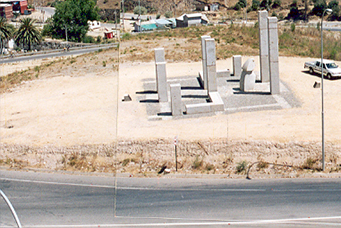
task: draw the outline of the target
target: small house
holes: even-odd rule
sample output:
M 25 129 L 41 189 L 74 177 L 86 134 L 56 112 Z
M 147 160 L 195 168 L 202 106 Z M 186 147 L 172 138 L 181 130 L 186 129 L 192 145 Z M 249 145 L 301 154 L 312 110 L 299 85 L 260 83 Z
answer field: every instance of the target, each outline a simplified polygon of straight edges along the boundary
M 13 17 L 13 12 L 12 5 L 10 4 L 0 4 L 0 16 L 4 18 L 8 19 Z
M 203 24 L 208 24 L 209 22 L 208 17 L 207 19 L 206 15 L 200 13 L 196 13 L 194 14 L 185 14 L 177 18 L 176 19 L 176 26 L 178 27 L 182 27 L 197 26 Z
M 175 19 L 171 20 L 173 19 L 157 19 L 155 22 L 156 25 L 158 29 L 173 28 L 177 27 L 176 26 L 176 22 Z

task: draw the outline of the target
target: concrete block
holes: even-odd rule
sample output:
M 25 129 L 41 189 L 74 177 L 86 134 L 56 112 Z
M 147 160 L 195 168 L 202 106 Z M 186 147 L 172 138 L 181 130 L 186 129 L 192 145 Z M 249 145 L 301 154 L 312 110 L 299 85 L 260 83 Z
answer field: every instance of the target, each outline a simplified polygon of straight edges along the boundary
M 213 92 L 209 93 L 209 99 L 210 99 L 212 103 L 210 103 L 211 107 L 211 111 L 213 112 L 220 111 L 224 111 L 224 103 L 219 93 L 217 92 Z
M 269 58 L 268 60 L 269 53 L 268 44 L 269 40 L 268 35 L 268 19 L 267 21 L 268 15 L 268 13 L 265 9 L 264 11 L 260 11 L 258 12 L 259 32 L 259 44 L 260 68 L 261 81 L 264 82 L 268 82 L 270 81 L 269 72 Z
M 242 70 L 243 69 L 240 80 L 240 90 L 243 91 L 249 91 L 254 89 L 256 77 L 256 74 L 253 72 L 255 67 L 255 63 L 254 59 L 250 58 L 243 64 Z
M 230 70 L 226 69 L 228 70 L 217 70 L 216 74 L 216 78 L 226 77 L 230 77 Z
M 156 64 L 158 62 L 166 62 L 165 57 L 165 55 L 164 48 L 156 48 L 154 50 L 155 56 L 155 60 Z
M 185 106 L 186 108 L 186 114 L 194 114 L 207 113 L 211 112 L 211 105 L 208 103 L 202 103 L 198 104 L 189 104 Z
M 123 99 L 122 97 L 122 101 L 132 101 L 132 99 L 130 95 L 128 94 L 124 94 Z
M 156 76 L 157 86 L 158 98 L 159 102 L 167 102 L 168 100 L 167 86 L 166 67 L 166 63 L 164 62 L 157 62 L 156 65 Z
M 270 93 L 273 94 L 279 94 L 280 92 L 279 68 L 279 63 L 278 58 L 279 54 L 278 47 L 278 28 L 277 21 L 278 23 L 277 17 L 268 17 L 268 24 L 269 50 L 269 57 L 270 87 Z
M 172 117 L 173 116 L 180 116 L 182 115 L 182 111 L 181 94 L 181 85 L 179 84 L 171 84 L 170 87 L 171 106 Z
M 233 63 L 233 76 L 239 79 L 241 75 L 241 73 L 242 59 L 241 55 L 236 55 L 232 57 Z

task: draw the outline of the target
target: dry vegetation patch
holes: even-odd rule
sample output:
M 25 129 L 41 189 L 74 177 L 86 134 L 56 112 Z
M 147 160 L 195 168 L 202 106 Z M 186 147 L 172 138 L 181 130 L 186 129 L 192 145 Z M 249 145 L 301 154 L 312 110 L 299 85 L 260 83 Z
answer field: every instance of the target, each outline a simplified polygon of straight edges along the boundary
M 124 62 L 131 61 L 141 61 L 143 62 L 152 61 L 154 57 L 153 49 L 156 47 L 164 47 L 167 62 L 188 61 L 199 61 L 201 58 L 201 44 L 200 40 L 202 35 L 209 35 L 216 40 L 216 49 L 217 59 L 225 59 L 235 55 L 254 56 L 259 54 L 258 25 L 256 22 L 255 26 L 234 25 L 201 26 L 197 27 L 179 28 L 166 31 L 159 31 L 151 33 L 141 33 L 136 35 L 124 34 L 120 52 L 120 61 Z M 320 31 L 315 27 L 306 28 L 296 27 L 292 30 L 291 23 L 279 26 L 279 50 L 281 56 L 297 56 L 314 57 L 318 58 L 320 55 Z M 336 36 L 334 32 L 325 31 L 324 46 L 325 54 L 325 58 L 337 60 L 341 60 L 341 44 L 339 41 L 339 36 Z
M 111 172 L 150 175 L 156 175 L 162 167 L 167 167 L 175 174 L 175 158 L 173 140 L 136 140 L 134 141 L 121 141 L 117 144 L 103 145 L 86 145 L 67 147 L 55 147 L 51 146 L 35 147 L 1 144 L 0 165 L 16 169 L 29 168 L 42 168 L 54 170 L 60 170 L 90 172 Z M 204 141 L 180 141 L 178 147 L 178 173 L 189 174 L 193 173 L 202 174 L 224 174 L 229 176 L 238 175 L 244 176 L 250 167 L 251 174 L 279 174 L 285 177 L 298 177 L 302 174 L 319 171 L 321 167 L 320 156 L 321 143 L 309 142 L 274 143 L 263 141 L 234 141 L 218 140 Z M 326 171 L 331 173 L 340 172 L 341 166 L 341 147 L 337 145 L 326 144 Z
M 61 58 L 55 59 L 51 59 L 51 61 L 43 63 L 39 66 L 29 67 L 25 70 L 15 72 L 7 75 L 0 78 L 0 93 L 3 93 L 23 82 L 38 79 L 42 79 L 68 75 L 73 76 L 71 77 L 82 76 L 89 72 L 96 72 L 97 75 L 101 75 L 105 71 L 109 69 L 117 72 L 119 63 L 118 56 L 118 52 L 117 48 L 113 48 L 106 50 L 100 50 L 94 53 L 85 54 L 80 56 L 72 56 Z

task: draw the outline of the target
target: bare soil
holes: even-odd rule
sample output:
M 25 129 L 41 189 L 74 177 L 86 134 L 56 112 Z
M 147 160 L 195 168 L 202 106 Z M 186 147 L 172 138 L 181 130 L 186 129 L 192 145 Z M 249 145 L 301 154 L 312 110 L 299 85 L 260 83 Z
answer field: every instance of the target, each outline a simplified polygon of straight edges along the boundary
M 300 107 L 277 110 L 266 110 L 254 112 L 242 112 L 226 115 L 220 114 L 203 117 L 149 121 L 145 104 L 136 101 L 136 92 L 144 90 L 144 81 L 155 79 L 154 62 L 123 62 L 117 68 L 118 52 L 113 50 L 52 62 L 47 68 L 42 66 L 37 79 L 25 82 L 1 92 L 0 132 L 1 142 L 0 166 L 16 168 L 41 168 L 53 170 L 78 170 L 86 172 L 109 172 L 154 174 L 164 165 L 175 171 L 173 137 L 178 136 L 179 173 L 209 173 L 235 175 L 238 166 L 245 160 L 250 165 L 254 162 L 286 165 L 284 166 L 265 165 L 257 167 L 256 163 L 253 169 L 268 175 L 278 174 L 284 177 L 298 177 L 308 172 L 300 169 L 305 167 L 315 170 L 320 167 L 321 135 L 321 90 L 312 87 L 315 81 L 321 81 L 318 76 L 308 74 L 303 68 L 304 62 L 312 59 L 304 58 L 280 57 L 280 77 L 289 87 L 301 103 Z M 340 102 L 341 80 L 324 80 L 326 159 L 328 172 L 339 172 L 341 163 L 341 122 L 337 115 L 341 112 Z M 201 69 L 201 62 L 184 61 L 167 63 L 167 76 L 169 80 L 186 76 L 196 76 Z M 217 69 L 231 68 L 231 59 L 217 60 Z M 133 102 L 121 102 L 121 98 L 127 93 L 131 95 Z M 38 73 L 33 69 L 29 69 L 33 78 Z M 160 41 L 155 48 L 168 44 Z M 14 67 L 10 65 L 2 69 Z M 249 57 L 243 57 L 243 62 Z M 123 43 L 121 49 L 125 48 Z

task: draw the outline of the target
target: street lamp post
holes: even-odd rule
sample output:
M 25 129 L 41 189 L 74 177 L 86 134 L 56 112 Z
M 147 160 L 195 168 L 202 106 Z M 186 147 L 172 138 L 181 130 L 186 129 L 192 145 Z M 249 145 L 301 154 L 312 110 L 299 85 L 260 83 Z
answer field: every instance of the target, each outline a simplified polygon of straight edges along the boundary
M 333 11 L 330 9 L 325 9 L 322 15 L 321 22 L 321 95 L 322 103 L 321 101 L 322 109 L 321 113 L 322 121 L 322 171 L 325 171 L 325 148 L 324 131 L 324 90 L 323 83 L 324 79 L 323 70 L 323 32 L 323 18 L 325 13 L 330 13 Z

